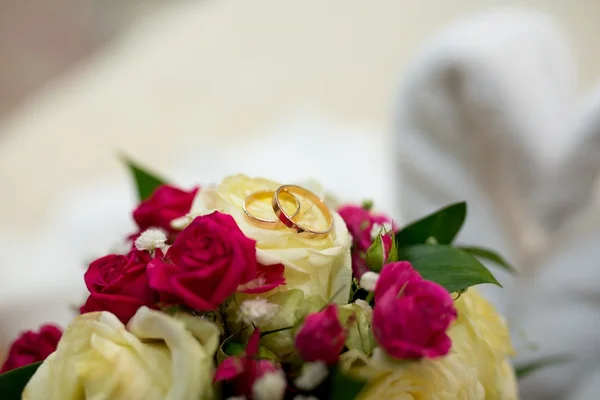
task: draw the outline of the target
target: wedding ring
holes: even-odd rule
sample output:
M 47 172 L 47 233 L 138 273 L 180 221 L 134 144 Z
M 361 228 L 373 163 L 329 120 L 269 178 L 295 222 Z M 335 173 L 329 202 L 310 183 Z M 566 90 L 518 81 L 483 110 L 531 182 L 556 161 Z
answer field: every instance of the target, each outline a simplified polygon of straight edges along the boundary
M 333 215 L 325 203 L 316 195 L 312 192 L 299 186 L 293 185 L 283 185 L 278 188 L 273 195 L 272 202 L 273 210 L 275 214 L 284 225 L 294 230 L 299 234 L 305 237 L 314 238 L 326 235 L 332 231 L 334 223 Z M 309 228 L 293 220 L 295 215 L 288 214 L 283 208 L 281 202 L 281 198 L 284 194 L 295 195 L 305 198 L 318 208 L 325 218 L 328 225 L 326 229 L 320 230 Z
M 265 199 L 271 201 L 276 191 L 272 190 L 265 190 L 252 193 L 244 198 L 242 208 L 248 221 L 255 226 L 267 229 L 279 229 L 284 227 L 279 218 L 271 220 L 259 217 L 251 213 L 248 209 L 248 207 L 251 203 Z M 294 203 L 295 211 L 289 216 L 293 218 L 299 213 L 301 205 L 297 197 L 292 194 L 286 193 L 287 197 Z

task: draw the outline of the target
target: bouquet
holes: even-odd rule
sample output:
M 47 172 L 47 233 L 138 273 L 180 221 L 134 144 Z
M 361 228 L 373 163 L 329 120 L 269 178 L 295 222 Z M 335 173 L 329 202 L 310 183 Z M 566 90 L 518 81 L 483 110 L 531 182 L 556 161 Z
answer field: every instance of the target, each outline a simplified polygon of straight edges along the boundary
M 163 400 L 236 399 L 274 400 L 289 399 L 517 399 L 516 376 L 509 360 L 513 352 L 510 335 L 502 318 L 474 287 L 480 284 L 499 284 L 480 259 L 509 267 L 499 256 L 487 249 L 452 245 L 466 217 L 466 203 L 453 204 L 401 228 L 385 215 L 375 212 L 371 201 L 359 205 L 339 204 L 317 184 L 291 185 L 243 175 L 229 176 L 217 185 L 181 190 L 129 161 L 141 202 L 132 213 L 139 230 L 127 238 L 129 245 L 124 254 L 109 254 L 90 263 L 84 276 L 89 295 L 65 331 L 48 324 L 38 332 L 27 332 L 14 342 L 0 376 L 2 399 L 56 400 L 83 399 Z

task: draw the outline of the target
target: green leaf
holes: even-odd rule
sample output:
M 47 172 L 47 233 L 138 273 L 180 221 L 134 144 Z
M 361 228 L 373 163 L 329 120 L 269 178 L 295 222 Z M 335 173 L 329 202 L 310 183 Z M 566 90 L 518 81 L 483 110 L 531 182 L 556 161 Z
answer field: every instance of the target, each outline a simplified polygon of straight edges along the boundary
M 399 249 L 399 259 L 411 262 L 414 268 L 421 274 L 424 279 L 431 280 L 443 286 L 451 293 L 460 291 L 472 286 L 479 284 L 489 283 L 501 286 L 490 271 L 480 262 L 468 253 L 456 248 L 446 245 L 414 245 Z
M 42 362 L 38 362 L 16 369 L 12 370 L 0 375 L 0 391 L 3 400 L 20 400 L 23 391 L 25 387 Z
M 458 248 L 480 259 L 486 260 L 498 265 L 506 270 L 511 273 L 517 273 L 518 271 L 503 258 L 498 254 L 492 250 L 480 247 L 468 246 L 460 246 Z
M 126 156 L 121 156 L 121 157 L 129 169 L 135 182 L 139 200 L 142 201 L 150 197 L 157 188 L 166 183 L 166 180 L 148 171 L 136 163 Z
M 566 363 L 570 361 L 570 358 L 565 356 L 549 356 L 544 358 L 515 367 L 515 372 L 518 379 L 522 379 L 527 376 L 543 368 Z
M 435 212 L 419 220 L 412 223 L 400 231 L 396 235 L 396 244 L 400 247 L 417 244 L 424 244 L 431 237 L 435 238 L 436 242 L 440 244 L 450 244 L 454 239 L 460 230 L 466 217 L 467 207 L 465 202 L 461 202 L 450 205 Z
M 357 380 L 341 372 L 337 366 L 332 372 L 330 391 L 328 398 L 331 400 L 351 400 L 356 398 L 365 386 L 367 382 Z

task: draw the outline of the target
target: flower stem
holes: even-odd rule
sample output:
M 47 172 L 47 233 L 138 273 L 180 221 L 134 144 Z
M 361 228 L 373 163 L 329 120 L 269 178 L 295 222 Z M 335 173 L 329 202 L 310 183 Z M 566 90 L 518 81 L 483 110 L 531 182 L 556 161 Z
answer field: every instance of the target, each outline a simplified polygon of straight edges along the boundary
M 270 334 L 278 333 L 279 332 L 289 330 L 293 328 L 293 326 L 289 326 L 287 327 L 281 328 L 268 331 L 261 332 L 260 336 L 261 338 Z

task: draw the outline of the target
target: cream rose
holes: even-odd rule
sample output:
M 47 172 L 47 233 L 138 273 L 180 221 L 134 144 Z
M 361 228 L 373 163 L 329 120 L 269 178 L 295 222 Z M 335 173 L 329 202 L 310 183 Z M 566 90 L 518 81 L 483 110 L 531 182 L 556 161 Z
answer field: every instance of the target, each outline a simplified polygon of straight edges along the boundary
M 454 302 L 459 316 L 451 328 L 449 334 L 452 340 L 452 351 L 457 353 L 466 359 L 469 364 L 475 367 L 478 372 L 478 378 L 486 392 L 486 400 L 513 400 L 518 398 L 518 394 L 515 373 L 510 362 L 510 357 L 514 354 L 509 331 L 504 320 L 490 303 L 475 288 L 471 288 Z
M 380 349 L 375 349 L 372 358 L 359 351 L 353 350 L 341 355 L 341 365 L 344 370 L 369 382 L 358 399 L 432 399 L 443 400 L 458 399 L 513 400 L 518 399 L 518 393 L 514 370 L 511 365 L 509 358 L 513 353 L 509 332 L 503 320 L 490 303 L 481 296 L 475 288 L 471 288 L 454 302 L 459 316 L 448 331 L 452 341 L 452 350 L 447 356 L 434 359 L 425 359 L 417 361 L 395 360 L 388 356 Z
M 204 188 L 200 190 L 194 201 L 189 215 L 185 218 L 174 221 L 174 225 L 181 228 L 190 222 L 194 217 L 212 212 L 216 210 L 229 214 L 234 218 L 244 234 L 257 242 L 257 258 L 259 262 L 266 265 L 280 263 L 285 266 L 286 285 L 274 291 L 300 289 L 308 296 L 318 296 L 327 300 L 331 299 L 338 304 L 346 304 L 348 300 L 351 280 L 351 260 L 350 253 L 351 239 L 345 224 L 341 217 L 333 209 L 334 229 L 330 234 L 322 238 L 312 239 L 301 237 L 292 230 L 287 228 L 272 230 L 256 227 L 246 219 L 242 206 L 245 197 L 253 192 L 265 190 L 275 190 L 281 185 L 276 182 L 260 178 L 251 178 L 244 175 L 236 175 L 225 178 L 218 186 Z M 300 212 L 301 217 L 300 222 L 304 222 L 312 226 L 323 227 L 326 223 L 322 214 L 310 208 L 310 202 L 299 198 L 302 205 Z M 251 213 L 266 219 L 276 219 L 269 201 L 252 203 Z
M 410 400 L 426 399 L 437 400 L 454 400 L 458 399 L 481 400 L 487 399 L 485 392 L 481 384 L 477 379 L 477 370 L 458 354 L 451 354 L 445 357 L 433 360 L 425 359 L 418 361 L 402 361 L 392 359 L 379 349 L 375 349 L 372 358 L 368 358 L 363 352 L 351 351 L 343 354 L 340 361 L 343 369 L 352 375 L 370 381 L 358 396 L 359 400 L 401 399 Z
M 219 329 L 209 321 L 187 316 L 178 319 L 142 306 L 129 322 L 127 329 L 112 313 L 98 312 L 80 315 L 71 323 L 60 340 L 57 350 L 44 361 L 25 388 L 22 398 L 29 400 L 64 400 L 90 398 L 97 400 L 187 400 L 210 399 L 214 397 L 212 385 L 213 367 L 213 357 L 219 342 Z

